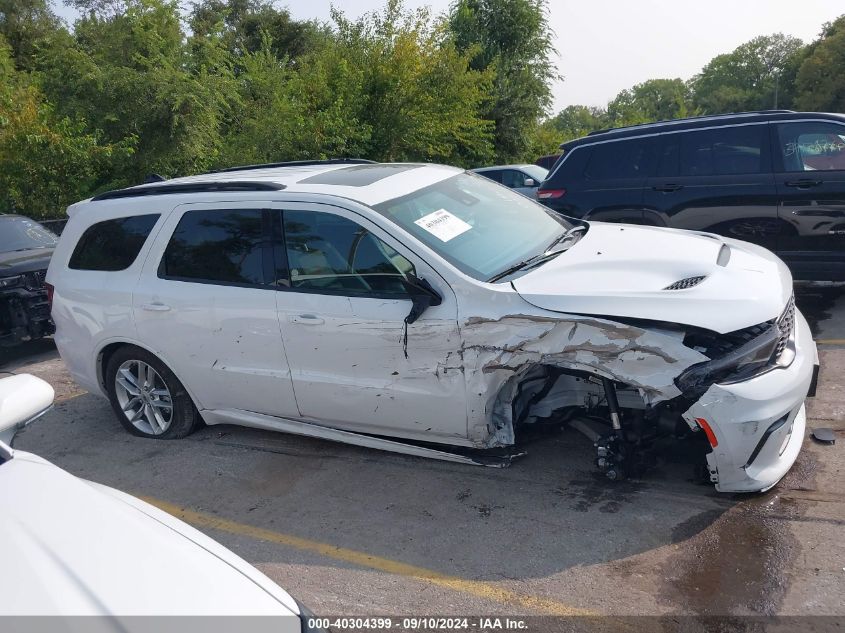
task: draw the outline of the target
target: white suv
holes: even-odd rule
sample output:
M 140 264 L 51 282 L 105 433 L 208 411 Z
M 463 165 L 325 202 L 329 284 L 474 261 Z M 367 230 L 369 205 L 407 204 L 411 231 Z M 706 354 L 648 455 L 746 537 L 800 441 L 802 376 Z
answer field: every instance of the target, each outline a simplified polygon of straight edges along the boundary
M 80 385 L 107 396 L 124 427 L 136 435 L 160 438 L 184 437 L 200 424 L 234 423 L 468 463 L 507 463 L 522 429 L 547 418 L 569 422 L 595 440 L 597 465 L 611 478 L 638 473 L 646 465 L 649 439 L 685 429 L 706 446 L 709 477 L 721 491 L 751 491 L 771 488 L 795 461 L 805 434 L 804 400 L 814 383 L 818 359 L 808 326 L 793 304 L 790 273 L 780 260 L 762 248 L 715 235 L 566 219 L 490 180 L 451 167 L 423 164 L 381 164 L 345 160 L 245 167 L 115 191 L 75 204 L 49 269 L 58 349 Z

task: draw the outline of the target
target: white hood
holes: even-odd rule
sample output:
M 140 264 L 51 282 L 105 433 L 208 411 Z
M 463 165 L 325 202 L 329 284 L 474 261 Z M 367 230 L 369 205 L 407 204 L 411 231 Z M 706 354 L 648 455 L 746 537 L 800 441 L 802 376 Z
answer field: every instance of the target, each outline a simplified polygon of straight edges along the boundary
M 563 313 L 644 319 L 696 326 L 721 333 L 730 332 L 767 321 L 780 315 L 792 293 L 792 281 L 790 271 L 774 254 L 758 246 L 709 234 L 651 227 L 593 222 L 584 237 L 567 251 L 512 282 L 514 289 L 528 302 L 543 309 Z M 704 276 L 704 280 L 692 287 L 680 290 L 663 290 L 681 279 Z M 725 265 L 717 264 L 723 245 L 730 249 L 730 257 Z
M 0 615 L 270 615 L 293 616 L 299 610 L 289 595 L 240 558 L 187 525 L 128 495 L 80 480 L 33 455 L 17 451 L 12 459 L 0 465 L 0 559 L 4 570 L 0 577 Z M 299 630 L 298 618 L 291 623 L 291 630 Z

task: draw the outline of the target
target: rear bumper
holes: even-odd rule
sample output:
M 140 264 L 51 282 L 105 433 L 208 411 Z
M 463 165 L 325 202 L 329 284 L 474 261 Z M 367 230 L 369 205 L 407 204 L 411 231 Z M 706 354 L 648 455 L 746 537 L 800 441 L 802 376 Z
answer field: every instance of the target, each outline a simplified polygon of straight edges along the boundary
M 814 381 L 819 358 L 806 319 L 796 310 L 794 359 L 788 366 L 774 368 L 763 374 L 743 382 L 712 385 L 698 401 L 683 415 L 690 427 L 700 427 L 699 419 L 703 419 L 710 427 L 717 442 L 707 457 L 711 478 L 720 492 L 751 492 L 767 490 L 776 484 L 789 470 L 799 454 L 805 433 L 806 417 L 804 402 Z

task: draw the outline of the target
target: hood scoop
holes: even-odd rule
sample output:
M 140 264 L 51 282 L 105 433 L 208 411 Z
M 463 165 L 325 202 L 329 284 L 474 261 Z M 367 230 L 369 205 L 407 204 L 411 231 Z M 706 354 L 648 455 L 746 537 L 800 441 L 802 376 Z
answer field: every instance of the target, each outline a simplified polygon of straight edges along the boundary
M 706 276 L 693 276 L 675 282 L 662 289 L 667 291 L 688 289 L 696 286 L 706 279 Z

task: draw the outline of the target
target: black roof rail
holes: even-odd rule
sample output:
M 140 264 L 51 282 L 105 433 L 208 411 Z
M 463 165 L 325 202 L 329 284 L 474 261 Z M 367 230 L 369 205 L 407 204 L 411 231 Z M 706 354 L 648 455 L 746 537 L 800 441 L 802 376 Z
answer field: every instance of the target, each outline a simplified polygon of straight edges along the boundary
M 219 192 L 242 192 L 277 191 L 285 189 L 285 185 L 279 183 L 267 182 L 233 181 L 209 181 L 203 182 L 175 183 L 128 188 L 110 191 L 98 195 L 92 198 L 92 201 L 97 201 L 136 197 L 188 193 Z
M 344 164 L 374 164 L 377 162 L 371 160 L 356 158 L 331 158 L 333 159 L 315 160 L 302 160 L 279 162 L 260 164 L 254 164 L 224 168 L 213 171 L 209 173 L 221 173 L 237 171 L 254 170 L 281 167 L 302 166 L 321 165 Z
M 784 114 L 793 113 L 796 111 L 783 109 L 749 111 L 702 115 L 673 119 L 667 119 L 624 126 L 612 127 L 589 132 L 586 136 L 591 136 L 611 132 L 661 124 L 680 123 L 690 121 L 724 118 L 734 116 L 775 114 Z

